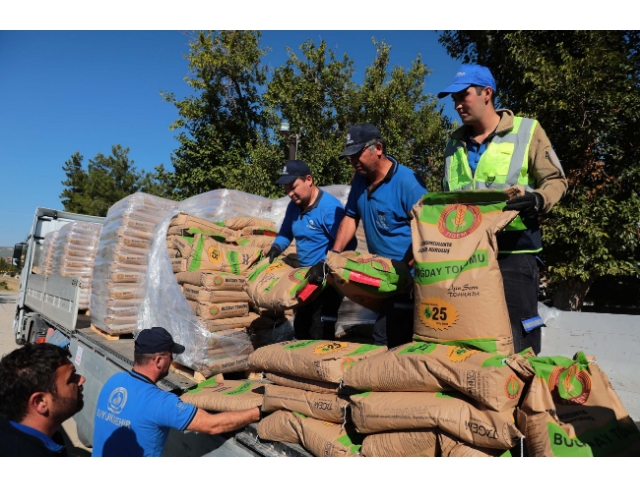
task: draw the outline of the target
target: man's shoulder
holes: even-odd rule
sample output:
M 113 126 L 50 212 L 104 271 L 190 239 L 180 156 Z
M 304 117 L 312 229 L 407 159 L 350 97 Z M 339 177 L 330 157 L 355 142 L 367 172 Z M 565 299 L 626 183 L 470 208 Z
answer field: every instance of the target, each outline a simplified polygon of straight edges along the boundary
M 323 191 L 322 197 L 320 201 L 319 207 L 334 209 L 334 208 L 338 207 L 342 208 L 343 206 L 339 199 L 326 191 Z
M 412 169 L 408 167 L 398 163 L 398 168 L 395 175 L 401 184 L 411 184 L 411 186 L 418 184 L 424 186 L 424 183 L 418 174 Z
M 12 426 L 8 420 L 0 417 L 0 437 L 3 439 L 0 442 L 0 457 L 11 457 L 9 456 L 23 457 L 27 456 L 32 457 L 54 457 L 67 456 L 66 448 L 56 451 L 52 451 L 45 445 L 43 441 L 36 437 L 20 430 Z M 61 437 L 55 435 L 53 440 L 57 443 L 64 444 L 60 442 Z

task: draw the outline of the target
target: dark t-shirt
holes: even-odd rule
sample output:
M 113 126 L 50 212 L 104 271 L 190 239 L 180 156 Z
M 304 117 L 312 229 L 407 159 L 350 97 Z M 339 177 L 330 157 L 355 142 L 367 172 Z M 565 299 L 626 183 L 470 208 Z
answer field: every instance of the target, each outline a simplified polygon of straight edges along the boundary
M 68 456 L 62 435 L 59 430 L 54 434 L 52 438 L 48 438 L 42 433 L 34 431 L 30 433 L 17 428 L 4 418 L 0 417 L 0 457 L 66 457 Z

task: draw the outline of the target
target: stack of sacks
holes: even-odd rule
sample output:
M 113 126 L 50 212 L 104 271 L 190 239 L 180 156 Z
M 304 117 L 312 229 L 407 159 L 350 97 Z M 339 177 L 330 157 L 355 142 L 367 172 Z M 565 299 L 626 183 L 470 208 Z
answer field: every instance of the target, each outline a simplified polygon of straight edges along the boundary
M 471 191 L 451 193 L 428 193 L 413 207 L 411 223 L 413 255 L 415 259 L 414 292 L 415 299 L 414 322 L 414 334 L 428 341 L 466 343 L 471 347 L 494 353 L 508 355 L 513 353 L 513 339 L 505 298 L 502 278 L 497 260 L 497 248 L 496 233 L 502 231 L 517 215 L 517 211 L 503 211 L 507 199 L 523 194 L 522 187 L 513 187 L 503 191 Z
M 216 412 L 241 411 L 261 406 L 263 401 L 264 384 L 260 382 L 246 380 L 242 381 L 236 380 L 219 380 L 214 376 L 200 383 L 194 388 L 188 390 L 181 396 L 181 400 L 186 403 L 192 404 L 197 407 L 209 411 Z
M 142 193 L 136 193 L 122 199 L 109 208 L 100 237 L 95 263 L 91 297 L 92 324 L 112 335 L 132 333 L 136 327 L 139 304 L 143 294 L 148 263 L 148 256 L 154 236 L 156 227 L 170 211 L 176 207 L 177 203 L 166 199 Z
M 91 286 L 96 254 L 102 225 L 76 221 L 64 225 L 59 231 L 55 244 L 52 273 L 56 275 L 78 277 L 81 281 L 78 310 L 86 310 L 90 308 Z
M 59 231 L 54 231 L 46 234 L 44 238 L 43 251 L 42 274 L 47 275 L 52 275 L 52 270 L 55 251 L 55 243 L 59 233 Z
M 525 384 L 507 364 L 520 355 L 508 357 L 460 347 L 433 343 L 413 342 L 358 362 L 345 372 L 344 387 L 364 391 L 350 396 L 352 419 L 358 431 L 369 434 L 363 445 L 363 454 L 374 456 L 435 456 L 439 431 L 449 435 L 463 447 L 469 457 L 474 449 L 506 450 L 514 446 L 521 436 L 514 423 L 514 412 Z
M 265 386 L 263 412 L 275 412 L 260 422 L 257 434 L 264 440 L 293 442 L 301 444 L 316 456 L 343 456 L 357 454 L 360 448 L 362 438 L 355 434 L 352 425 L 348 423 L 347 399 L 338 394 L 343 377 L 346 371 L 359 361 L 383 353 L 387 347 L 321 340 L 305 340 L 274 344 L 255 351 L 249 357 L 249 365 L 255 370 L 265 371 L 266 377 L 275 384 Z
M 509 362 L 509 366 L 519 373 L 529 383 L 517 418 L 519 427 L 525 435 L 525 442 L 529 456 L 546 456 L 561 457 L 572 456 L 589 457 L 612 456 L 640 456 L 640 432 L 622 404 L 605 373 L 600 368 L 592 357 L 586 357 L 583 352 L 578 352 L 573 359 L 558 356 L 550 357 L 521 357 Z
M 387 297 L 407 291 L 413 284 L 410 268 L 403 262 L 371 254 L 365 254 L 354 251 L 347 251 L 341 253 L 329 252 L 326 261 L 330 271 L 328 282 L 351 300 L 369 309 L 379 311 L 383 301 Z

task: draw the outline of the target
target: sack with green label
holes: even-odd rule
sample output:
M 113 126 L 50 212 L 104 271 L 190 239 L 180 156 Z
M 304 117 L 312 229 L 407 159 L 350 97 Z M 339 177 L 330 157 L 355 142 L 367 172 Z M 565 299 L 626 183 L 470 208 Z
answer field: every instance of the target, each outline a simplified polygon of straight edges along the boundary
M 411 275 L 410 269 L 406 263 L 372 254 L 361 253 L 356 251 L 346 251 L 341 253 L 329 252 L 326 259 L 326 263 L 330 271 L 328 282 L 351 300 L 374 311 L 379 311 L 383 300 L 390 296 L 408 291 L 411 287 L 413 281 Z
M 497 411 L 511 409 L 517 405 L 524 385 L 521 379 L 507 365 L 508 357 L 456 346 L 422 342 L 412 342 L 395 348 L 357 363 L 345 372 L 344 385 L 360 391 L 413 392 L 433 392 L 457 390 L 465 394 L 479 403 Z M 525 353 L 530 353 L 528 348 Z
M 503 211 L 507 200 L 521 194 L 522 187 L 513 187 L 503 191 L 468 191 L 448 193 L 428 193 L 413 207 L 411 220 L 412 246 L 415 261 L 414 270 L 414 294 L 415 298 L 414 331 L 416 338 L 434 342 L 448 342 L 455 341 L 487 352 L 508 355 L 513 353 L 513 338 L 505 298 L 502 278 L 497 260 L 497 233 L 501 231 L 518 215 L 516 211 Z
M 250 246 L 242 246 L 242 247 L 220 243 L 212 238 L 201 235 L 196 235 L 194 240 L 192 253 L 188 260 L 187 271 L 191 272 L 196 271 L 210 271 L 226 273 L 230 273 L 236 275 L 246 275 L 248 270 L 261 256 L 261 250 Z
M 265 372 L 265 378 L 277 385 L 313 392 L 317 392 L 325 394 L 338 394 L 340 388 L 340 384 L 303 378 L 290 375 L 271 372 Z
M 446 457 L 512 457 L 510 450 L 506 450 L 483 448 L 470 445 L 456 439 L 440 430 L 437 430 L 437 434 L 438 444 L 440 452 L 439 456 Z
M 286 410 L 301 413 L 306 416 L 325 421 L 342 424 L 346 421 L 348 401 L 335 394 L 326 394 L 315 392 L 310 392 L 288 387 L 284 387 L 276 385 L 266 385 L 264 394 L 263 405 L 263 412 L 271 412 L 279 410 Z
M 640 456 L 640 433 L 636 425 L 629 416 L 606 376 L 595 362 L 579 351 L 573 359 L 559 356 L 549 357 L 519 358 L 508 365 L 530 382 L 517 417 L 519 427 L 525 435 L 525 442 L 529 456 L 553 456 L 557 457 L 578 456 L 582 457 L 603 456 Z
M 354 363 L 387 350 L 386 346 L 353 343 L 323 340 L 302 340 L 300 341 L 288 341 L 263 347 L 253 352 L 249 357 L 249 363 L 251 368 L 263 371 L 272 372 L 328 382 L 340 383 L 345 373 Z
M 227 411 L 241 411 L 254 408 L 262 405 L 264 388 L 264 384 L 259 382 L 251 381 L 226 380 L 218 381 L 214 376 L 200 383 L 194 388 L 187 390 L 181 397 L 182 401 L 208 411 L 224 412 Z
M 294 268 L 286 264 L 279 256 L 270 263 L 268 259 L 264 259 L 258 263 L 248 276 L 246 280 L 245 289 L 251 300 L 259 307 L 277 311 L 281 310 L 294 309 L 304 304 L 310 303 L 322 292 L 323 288 L 309 283 L 306 277 L 309 267 Z
M 367 435 L 362 442 L 361 454 L 366 457 L 433 457 L 437 456 L 437 428 L 408 431 L 397 431 Z
M 272 441 L 283 441 L 300 444 L 313 455 L 317 457 L 337 457 L 358 456 L 364 436 L 354 431 L 351 425 L 341 426 L 343 425 L 323 421 L 308 417 L 302 414 L 281 410 L 273 413 L 261 420 L 258 425 L 257 432 L 260 439 Z
M 500 412 L 494 411 L 475 403 L 458 392 L 366 392 L 349 396 L 352 421 L 358 431 L 366 434 L 402 430 L 411 430 L 425 428 L 438 428 L 461 440 L 473 445 L 487 448 L 506 449 L 513 447 L 522 435 L 514 423 L 513 410 Z

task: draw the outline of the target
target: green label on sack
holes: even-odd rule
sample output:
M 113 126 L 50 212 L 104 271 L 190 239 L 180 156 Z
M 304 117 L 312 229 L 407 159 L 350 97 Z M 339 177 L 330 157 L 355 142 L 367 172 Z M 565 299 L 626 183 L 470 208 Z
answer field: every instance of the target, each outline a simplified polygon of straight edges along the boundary
M 251 389 L 255 384 L 250 382 L 247 382 L 243 383 L 232 391 L 224 392 L 223 395 L 227 395 L 231 396 L 240 395 L 250 391 Z
M 373 350 L 375 350 L 381 348 L 381 346 L 366 344 L 359 346 L 355 351 L 354 351 L 346 355 L 348 356 L 352 356 L 364 354 Z
M 227 254 L 227 258 L 229 262 L 231 267 L 232 273 L 236 275 L 240 275 L 241 271 L 240 264 L 238 256 L 239 256 L 238 252 L 234 251 L 229 251 Z
M 450 399 L 454 399 L 457 397 L 451 393 L 439 392 L 438 391 L 435 395 L 435 397 L 440 398 Z
M 551 445 L 551 449 L 555 457 L 592 457 L 594 456 L 590 446 L 586 443 L 576 438 L 570 438 L 559 425 L 553 422 L 547 422 L 549 440 Z
M 482 368 L 489 367 L 502 367 L 506 365 L 506 356 L 500 355 L 496 355 L 494 356 L 489 358 L 484 361 L 481 365 Z
M 215 377 L 212 377 L 200 383 L 194 388 L 185 392 L 190 393 L 196 393 L 200 392 L 206 388 L 214 388 L 218 386 L 219 385 Z
M 305 348 L 318 343 L 321 341 L 319 340 L 306 340 L 302 341 L 299 341 L 282 347 L 286 350 L 295 350 Z
M 401 351 L 397 352 L 397 355 L 414 354 L 429 354 L 433 352 L 437 348 L 437 344 L 433 343 L 422 342 L 420 343 L 414 343 L 402 349 Z
M 487 267 L 489 264 L 488 251 L 481 249 L 476 251 L 466 260 L 458 260 L 427 262 L 415 262 L 415 282 L 420 285 L 428 285 L 443 281 L 454 279 L 463 272 L 478 268 Z

